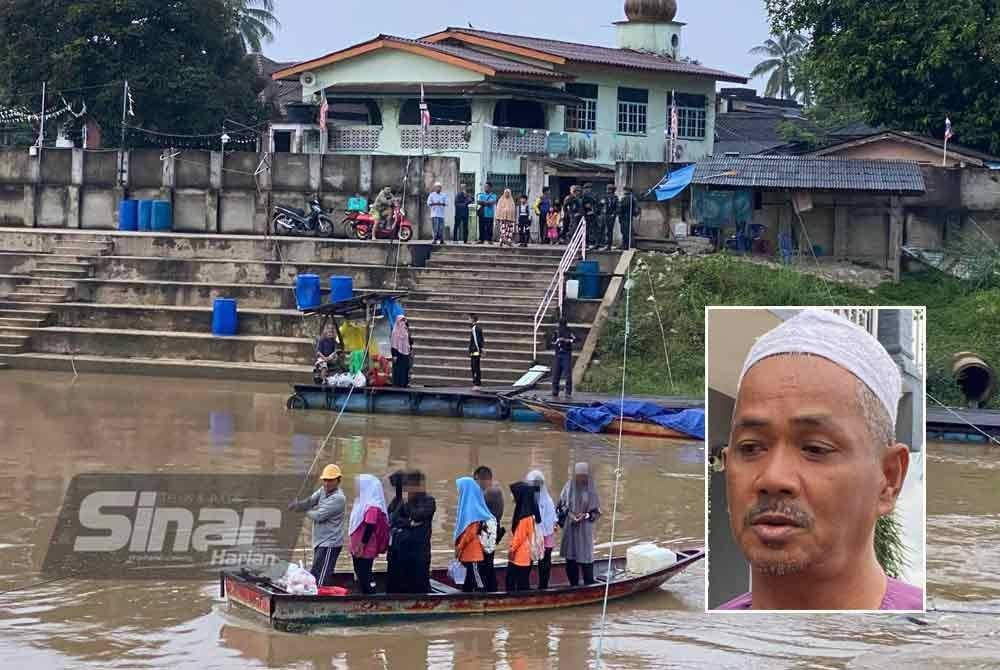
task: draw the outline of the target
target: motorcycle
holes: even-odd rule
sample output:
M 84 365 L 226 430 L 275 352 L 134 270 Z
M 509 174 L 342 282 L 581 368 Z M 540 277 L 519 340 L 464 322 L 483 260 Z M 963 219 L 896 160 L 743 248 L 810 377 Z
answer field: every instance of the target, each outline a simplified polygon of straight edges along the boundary
M 301 209 L 280 205 L 275 206 L 275 213 L 271 221 L 271 228 L 274 234 L 281 235 L 294 235 L 315 236 L 330 238 L 334 236 L 334 223 L 326 214 L 318 198 L 313 198 L 309 204 L 310 209 L 308 213 Z
M 359 240 L 370 239 L 372 227 L 374 226 L 376 239 L 397 239 L 402 242 L 407 242 L 412 239 L 413 231 L 412 223 L 408 220 L 398 206 L 394 206 L 391 218 L 391 226 L 381 226 L 372 214 L 363 212 L 353 211 L 347 212 L 342 224 L 353 231 L 355 237 Z

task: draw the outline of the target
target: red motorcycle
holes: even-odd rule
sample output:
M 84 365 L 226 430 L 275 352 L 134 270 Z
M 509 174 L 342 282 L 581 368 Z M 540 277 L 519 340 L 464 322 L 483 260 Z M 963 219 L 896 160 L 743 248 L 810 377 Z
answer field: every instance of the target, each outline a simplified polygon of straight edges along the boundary
M 372 227 L 374 226 L 376 239 L 397 239 L 402 242 L 407 242 L 412 239 L 413 231 L 412 223 L 407 219 L 399 207 L 394 207 L 391 217 L 392 224 L 388 226 L 380 226 L 373 216 L 369 213 L 354 211 L 348 211 L 341 225 L 351 229 L 358 240 L 370 239 Z

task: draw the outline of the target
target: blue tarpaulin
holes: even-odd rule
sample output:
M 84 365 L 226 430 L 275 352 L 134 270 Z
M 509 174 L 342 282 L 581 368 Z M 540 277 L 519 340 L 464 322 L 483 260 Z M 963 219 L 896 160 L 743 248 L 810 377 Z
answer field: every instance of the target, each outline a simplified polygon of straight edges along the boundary
M 394 298 L 388 297 L 383 299 L 381 307 L 382 314 L 386 319 L 391 328 L 395 323 L 398 316 L 404 314 L 404 309 Z
M 678 431 L 697 439 L 704 439 L 704 409 L 672 409 L 641 401 L 625 401 L 624 405 L 618 402 L 604 403 L 595 403 L 588 407 L 576 408 L 569 411 L 566 418 L 566 431 L 599 433 L 622 415 L 622 408 L 626 419 L 651 422 L 660 426 Z
M 691 165 L 671 172 L 653 189 L 658 201 L 670 200 L 682 192 L 691 182 L 693 178 L 696 165 Z

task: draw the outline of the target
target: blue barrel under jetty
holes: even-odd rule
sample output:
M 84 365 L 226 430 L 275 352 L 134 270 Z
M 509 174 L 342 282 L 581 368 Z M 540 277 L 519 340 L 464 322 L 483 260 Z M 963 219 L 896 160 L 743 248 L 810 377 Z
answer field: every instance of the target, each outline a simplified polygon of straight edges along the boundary
M 153 201 L 152 207 L 151 230 L 155 232 L 164 232 L 172 230 L 172 210 L 170 201 Z
M 333 303 L 351 299 L 353 296 L 353 279 L 349 276 L 331 276 L 329 281 L 330 291 L 330 302 Z
M 216 298 L 213 303 L 212 334 L 216 336 L 232 336 L 237 334 L 238 326 L 237 303 L 236 299 L 226 298 Z
M 577 274 L 580 280 L 579 298 L 583 299 L 595 299 L 600 297 L 600 269 L 598 261 L 580 261 L 577 267 Z
M 153 200 L 140 200 L 138 203 L 138 231 L 148 232 L 152 230 L 152 212 Z
M 320 306 L 321 302 L 320 277 L 314 274 L 301 274 L 296 277 L 295 291 L 297 307 L 300 311 L 313 308 Z
M 138 201 L 133 199 L 125 199 L 120 202 L 119 207 L 119 222 L 118 229 L 121 231 L 138 231 L 138 226 L 137 216 L 138 208 Z

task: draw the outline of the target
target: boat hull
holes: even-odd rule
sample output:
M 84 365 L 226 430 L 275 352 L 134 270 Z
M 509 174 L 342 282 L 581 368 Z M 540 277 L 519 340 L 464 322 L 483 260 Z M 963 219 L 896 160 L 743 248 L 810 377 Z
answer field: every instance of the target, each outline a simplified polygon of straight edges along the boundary
M 601 434 L 621 435 L 680 440 L 690 442 L 697 439 L 678 431 L 655 424 L 627 419 L 623 421 L 616 419 L 605 427 Z M 546 421 L 564 428 L 566 424 L 567 411 L 560 407 L 538 402 L 519 399 L 519 403 L 540 414 Z
M 449 582 L 445 570 L 432 572 L 432 578 L 447 591 L 418 595 L 391 594 L 334 596 L 298 596 L 287 594 L 273 587 L 253 583 L 234 573 L 223 573 L 221 577 L 223 591 L 229 603 L 244 610 L 266 617 L 273 628 L 292 632 L 317 626 L 350 624 L 361 625 L 387 620 L 536 611 L 601 603 L 605 593 L 605 585 L 602 580 L 591 586 L 570 587 L 564 584 L 542 591 L 536 590 L 513 593 L 462 593 Z M 678 562 L 660 571 L 640 576 L 627 576 L 623 574 L 625 562 L 623 558 L 614 559 L 615 578 L 608 589 L 609 600 L 622 599 L 655 589 L 706 555 L 703 550 L 688 550 L 680 553 Z M 566 579 L 561 565 L 553 565 L 553 578 Z M 603 574 L 600 561 L 594 564 L 599 576 Z M 498 568 L 498 580 L 503 583 L 504 569 Z

